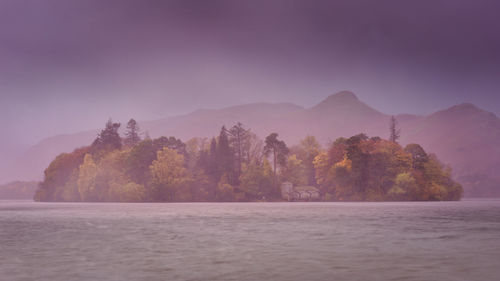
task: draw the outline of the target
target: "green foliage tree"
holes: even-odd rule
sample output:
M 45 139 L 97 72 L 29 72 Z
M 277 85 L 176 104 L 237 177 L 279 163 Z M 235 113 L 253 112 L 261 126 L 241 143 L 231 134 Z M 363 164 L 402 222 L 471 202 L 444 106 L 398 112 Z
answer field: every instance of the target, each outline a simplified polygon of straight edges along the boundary
M 242 170 L 242 174 L 240 176 L 240 188 L 245 194 L 246 200 L 261 200 L 265 198 L 272 198 L 276 196 L 273 193 L 274 186 L 273 185 L 273 174 L 271 166 L 267 160 L 264 160 L 261 164 L 254 161 L 248 164 L 243 164 Z
M 121 123 L 113 123 L 111 119 L 109 119 L 105 126 L 105 128 L 99 133 L 97 137 L 92 144 L 92 148 L 93 152 L 97 154 L 102 151 L 108 151 L 118 149 L 120 149 L 122 145 L 122 141 L 118 131 L 120 127 Z
M 125 137 L 123 141 L 126 146 L 130 146 L 130 147 L 134 146 L 139 143 L 141 139 L 139 135 L 139 127 L 137 123 L 134 119 L 130 119 L 127 124 L 127 130 L 125 134 Z
M 147 185 L 149 181 L 150 177 L 149 171 L 149 167 L 156 158 L 157 152 L 157 148 L 153 143 L 152 139 L 145 139 L 139 143 L 131 149 L 126 160 L 125 159 L 126 172 L 131 178 L 135 182 L 142 185 Z
M 308 184 L 308 179 L 306 173 L 306 168 L 304 165 L 302 160 L 298 159 L 296 155 L 288 155 L 286 165 L 280 170 L 280 174 L 281 182 L 287 181 L 292 183 L 295 186 L 303 186 Z
M 228 202 L 235 201 L 235 194 L 234 187 L 229 183 L 228 176 L 224 174 L 217 185 L 216 200 L 222 202 Z
M 110 188 L 108 192 L 108 197 L 111 201 L 122 202 L 142 202 L 146 200 L 146 190 L 144 186 L 133 182 L 129 182 L 123 183 L 112 181 L 110 185 Z
M 352 166 L 353 188 L 356 195 L 360 197 L 355 199 L 361 200 L 364 197 L 366 188 L 368 184 L 369 170 L 369 165 L 370 155 L 368 151 L 368 145 L 366 142 L 368 138 L 365 134 L 359 134 L 348 139 L 346 143 L 348 144 L 346 154 L 348 159 L 352 161 Z
M 224 125 L 221 129 L 218 139 L 216 151 L 215 159 L 218 165 L 219 171 L 219 175 L 227 174 L 229 184 L 233 185 L 237 183 L 237 179 L 235 178 L 234 169 L 234 157 L 233 152 L 229 144 L 229 139 L 227 131 Z
M 292 147 L 291 152 L 297 156 L 297 159 L 301 160 L 304 167 L 304 172 L 307 179 L 307 185 L 316 185 L 315 172 L 314 164 L 313 164 L 315 157 L 322 151 L 321 146 L 314 136 L 308 136 L 302 140 L 299 145 Z
M 275 179 L 277 174 L 277 167 L 286 165 L 286 161 L 289 150 L 284 141 L 278 139 L 278 133 L 272 133 L 266 137 L 263 152 L 266 157 L 272 156 L 273 166 L 273 172 Z
M 400 137 L 400 133 L 401 133 L 400 129 L 397 128 L 397 119 L 393 116 L 391 116 L 390 123 L 390 135 L 389 140 L 393 142 L 397 142 Z
M 417 196 L 418 188 L 416 181 L 412 175 L 412 174 L 408 172 L 404 172 L 397 175 L 395 179 L 394 184 L 389 190 L 388 193 L 389 197 L 395 200 L 408 200 Z
M 239 122 L 228 130 L 229 140 L 229 144 L 231 145 L 233 152 L 233 157 L 235 165 L 235 169 L 234 170 L 236 179 L 240 176 L 243 163 L 248 163 L 247 154 L 248 156 L 248 151 L 247 151 L 250 147 L 249 143 L 250 141 L 250 131 L 244 128 L 242 124 Z

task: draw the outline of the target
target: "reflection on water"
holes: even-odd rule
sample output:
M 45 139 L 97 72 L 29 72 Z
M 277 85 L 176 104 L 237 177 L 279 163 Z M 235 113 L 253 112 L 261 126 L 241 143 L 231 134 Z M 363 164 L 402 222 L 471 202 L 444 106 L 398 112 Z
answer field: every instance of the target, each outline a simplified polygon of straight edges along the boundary
M 500 200 L 465 200 L 460 202 L 382 203 L 196 203 L 174 204 L 58 203 L 39 203 L 20 201 L 0 201 L 0 280 L 251 280 L 496 280 L 500 274 Z

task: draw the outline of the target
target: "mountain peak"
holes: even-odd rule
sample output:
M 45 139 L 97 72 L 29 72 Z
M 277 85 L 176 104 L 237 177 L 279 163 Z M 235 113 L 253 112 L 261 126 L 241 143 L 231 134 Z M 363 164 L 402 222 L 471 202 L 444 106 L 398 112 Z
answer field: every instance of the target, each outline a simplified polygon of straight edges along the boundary
M 359 100 L 355 94 L 353 92 L 349 91 L 342 91 L 331 95 L 324 100 L 327 101 L 334 100 L 337 101 L 357 101 Z
M 463 104 L 459 104 L 453 107 L 456 109 L 459 110 L 481 110 L 473 104 L 471 103 L 461 103 Z
M 316 104 L 316 109 L 317 107 L 324 108 L 331 108 L 332 106 L 336 107 L 341 106 L 345 106 L 359 104 L 360 102 L 359 100 L 353 92 L 347 91 L 343 91 L 336 93 L 329 96 L 317 105 Z
M 478 113 L 485 112 L 473 104 L 471 103 L 463 103 L 451 107 L 442 111 L 447 112 L 451 112 L 457 114 L 467 114 Z

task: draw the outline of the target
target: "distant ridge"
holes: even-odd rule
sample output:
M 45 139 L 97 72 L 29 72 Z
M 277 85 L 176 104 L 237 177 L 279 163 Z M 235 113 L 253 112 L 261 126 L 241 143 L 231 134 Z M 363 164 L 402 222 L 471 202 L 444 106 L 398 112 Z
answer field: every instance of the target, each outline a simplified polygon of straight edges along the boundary
M 314 135 L 321 143 L 326 144 L 340 137 L 350 136 L 362 132 L 372 136 L 388 137 L 389 115 L 380 112 L 360 101 L 356 95 L 349 91 L 341 91 L 328 97 L 313 107 L 305 108 L 289 103 L 256 103 L 239 105 L 218 109 L 199 109 L 188 114 L 151 121 L 140 122 L 141 129 L 148 132 L 153 137 L 164 136 L 175 136 L 184 140 L 194 137 L 211 137 L 217 135 L 222 126 L 230 127 L 237 122 L 241 122 L 262 138 L 273 132 L 277 132 L 290 145 L 296 144 L 307 135 Z M 402 132 L 401 144 L 419 143 L 429 152 L 435 153 L 447 164 L 452 166 L 455 178 L 464 185 L 466 196 L 500 196 L 500 173 L 496 172 L 500 165 L 500 120 L 492 113 L 483 110 L 470 103 L 464 103 L 424 116 L 401 114 L 396 116 Z M 69 152 L 77 147 L 87 145 L 95 138 L 97 130 L 58 136 L 46 139 L 29 149 L 12 167 L 23 172 L 16 174 L 11 172 L 1 175 L 0 182 L 15 180 L 37 180 L 42 178 L 43 171 L 54 157 L 61 152 Z

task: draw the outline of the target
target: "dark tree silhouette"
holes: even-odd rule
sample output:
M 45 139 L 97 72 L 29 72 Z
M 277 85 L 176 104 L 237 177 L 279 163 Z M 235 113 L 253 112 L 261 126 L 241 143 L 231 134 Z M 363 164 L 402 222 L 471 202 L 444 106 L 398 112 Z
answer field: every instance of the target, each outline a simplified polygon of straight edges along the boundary
M 275 180 L 276 178 L 276 173 L 277 165 L 285 166 L 286 162 L 286 156 L 288 155 L 289 151 L 288 147 L 286 146 L 285 142 L 277 139 L 278 135 L 277 133 L 272 133 L 266 137 L 265 142 L 264 151 L 264 155 L 267 157 L 272 154 L 273 160 L 273 170 Z
M 127 124 L 127 131 L 125 134 L 124 144 L 128 146 L 133 146 L 137 144 L 141 141 L 141 139 L 139 135 L 139 127 L 137 123 L 134 119 L 130 119 Z
M 122 141 L 118 131 L 120 127 L 121 123 L 113 123 L 111 119 L 109 119 L 104 128 L 98 135 L 98 136 L 93 143 L 92 146 L 93 149 L 102 150 L 108 150 L 121 149 Z
M 233 173 L 234 169 L 233 159 L 233 154 L 229 144 L 229 139 L 227 130 L 224 125 L 221 129 L 218 139 L 216 153 L 216 159 L 218 164 L 220 175 L 227 174 L 230 184 L 235 184 L 235 178 Z
M 249 130 L 244 129 L 243 125 L 239 122 L 231 128 L 228 132 L 229 136 L 229 141 L 232 147 L 234 156 L 235 163 L 236 167 L 235 166 L 236 179 L 241 175 L 241 169 L 242 165 L 245 161 L 245 155 L 248 155 L 244 148 L 248 148 L 249 139 L 250 137 Z
M 391 116 L 390 123 L 390 136 L 389 140 L 393 142 L 397 143 L 398 139 L 400 138 L 400 134 L 401 130 L 397 128 L 397 125 L 398 123 L 395 117 L 393 116 Z

